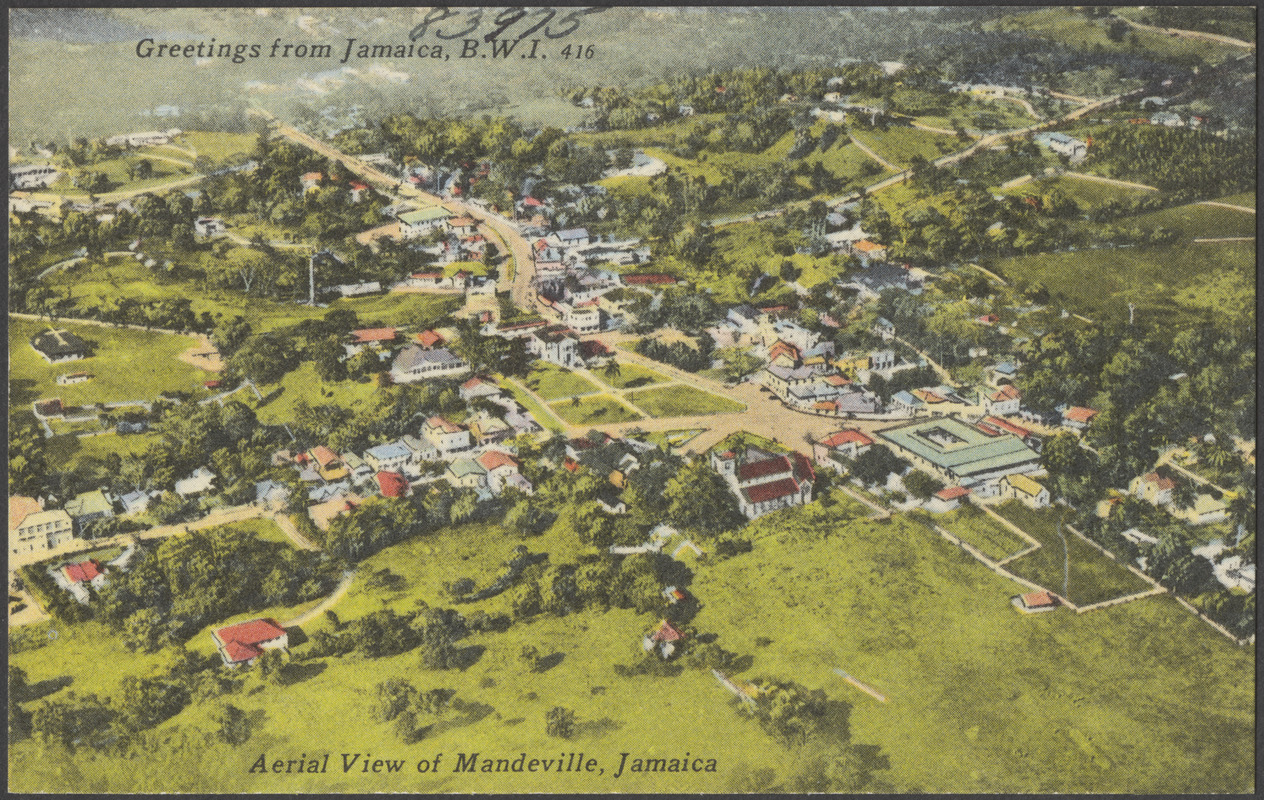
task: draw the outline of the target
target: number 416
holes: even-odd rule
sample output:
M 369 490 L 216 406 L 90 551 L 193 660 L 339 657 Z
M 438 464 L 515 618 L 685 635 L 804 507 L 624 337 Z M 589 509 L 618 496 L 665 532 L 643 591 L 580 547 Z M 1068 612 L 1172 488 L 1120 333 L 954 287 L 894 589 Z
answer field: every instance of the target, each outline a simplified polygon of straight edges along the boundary
M 564 59 L 590 59 L 594 57 L 594 45 L 573 45 L 568 44 L 562 50 L 560 54 Z

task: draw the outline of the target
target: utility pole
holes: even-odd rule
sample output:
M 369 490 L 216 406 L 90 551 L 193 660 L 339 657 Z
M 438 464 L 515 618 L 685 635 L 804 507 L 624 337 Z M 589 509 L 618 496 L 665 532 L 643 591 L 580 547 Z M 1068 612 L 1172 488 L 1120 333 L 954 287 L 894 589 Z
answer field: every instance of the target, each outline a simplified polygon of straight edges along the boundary
M 315 251 L 309 258 L 309 305 L 315 306 L 314 270 L 317 253 Z
M 1129 326 L 1132 327 L 1134 320 L 1135 305 L 1131 302 L 1128 303 L 1129 313 Z

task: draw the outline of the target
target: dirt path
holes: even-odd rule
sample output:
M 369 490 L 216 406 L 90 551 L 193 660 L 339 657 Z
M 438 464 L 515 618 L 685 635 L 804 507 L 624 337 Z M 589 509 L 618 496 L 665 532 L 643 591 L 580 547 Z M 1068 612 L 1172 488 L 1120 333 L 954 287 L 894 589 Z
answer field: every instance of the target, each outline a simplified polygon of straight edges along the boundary
M 1067 171 L 1061 174 L 1064 177 L 1076 178 L 1105 184 L 1151 192 L 1159 191 L 1156 187 L 1144 184 L 1105 177 L 1091 174 Z
M 353 583 L 354 571 L 347 571 L 343 573 L 341 581 L 332 593 L 310 610 L 290 620 L 281 623 L 282 627 L 289 628 L 303 625 L 320 615 L 337 603 L 347 592 Z
M 1174 35 L 1181 38 L 1194 38 L 1254 50 L 1254 43 L 1231 37 L 1207 32 L 1170 28 L 1164 28 L 1137 22 L 1128 18 L 1114 15 L 1132 27 L 1143 30 L 1169 35 Z
M 272 515 L 272 519 L 277 526 L 282 530 L 299 549 L 311 551 L 315 551 L 319 549 L 316 545 L 306 538 L 297 528 L 286 514 L 279 512 Z
M 1199 201 L 1196 205 L 1201 205 L 1225 208 L 1255 215 L 1256 209 L 1248 207 L 1215 201 Z
M 208 335 L 200 334 L 196 337 L 199 342 L 182 353 L 177 357 L 186 363 L 203 370 L 217 373 L 223 371 L 224 367 L 223 359 Z
M 884 159 L 874 151 L 859 140 L 855 136 L 851 136 L 849 140 L 854 144 L 863 152 L 876 162 L 887 169 L 899 172 L 902 168 Z

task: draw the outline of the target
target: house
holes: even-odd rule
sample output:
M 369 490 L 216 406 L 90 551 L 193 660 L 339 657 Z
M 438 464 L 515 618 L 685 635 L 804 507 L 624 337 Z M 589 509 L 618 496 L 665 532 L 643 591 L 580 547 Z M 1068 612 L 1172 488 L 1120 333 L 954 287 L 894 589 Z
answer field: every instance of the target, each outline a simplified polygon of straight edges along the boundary
M 912 415 L 924 409 L 927 404 L 921 399 L 908 391 L 902 390 L 892 395 L 889 407 L 894 411 L 903 414 Z
M 1090 408 L 1074 406 L 1061 411 L 1063 426 L 1076 430 L 1082 430 L 1086 429 L 1091 421 L 1098 413 L 1098 411 Z
M 49 164 L 30 164 L 32 165 L 9 166 L 9 181 L 11 189 L 24 190 L 47 187 L 56 181 L 61 174 L 57 168 Z
M 207 491 L 211 488 L 217 476 L 207 468 L 203 466 L 198 468 L 186 478 L 176 481 L 174 488 L 175 492 L 182 497 L 187 497 Z
M 870 448 L 874 441 L 860 430 L 852 429 L 844 429 L 833 433 L 813 444 L 813 455 L 816 462 L 822 466 L 838 466 L 838 457 L 853 459 Z
M 406 463 L 404 471 L 407 475 L 415 472 L 415 467 L 424 462 L 431 462 L 439 460 L 439 451 L 434 446 L 411 435 L 405 435 L 400 438 L 399 442 L 409 449 L 411 454 L 410 460 Z M 366 463 L 366 470 L 371 472 Z
M 983 406 L 988 415 L 1001 415 L 1018 414 L 1022 395 L 1019 389 L 1011 384 L 1005 384 L 995 391 L 984 396 Z
M 971 493 L 970 489 L 960 486 L 950 486 L 937 491 L 927 503 L 925 508 L 934 513 L 942 513 L 956 509 Z
M 1042 590 L 1011 598 L 1012 604 L 1022 613 L 1029 614 L 1055 610 L 1058 605 L 1058 599 L 1047 591 Z
M 363 296 L 382 292 L 382 288 L 379 281 L 372 281 L 353 284 L 343 284 L 334 286 L 332 290 L 344 298 Z
M 1221 521 L 1227 518 L 1228 514 L 1227 505 L 1221 500 L 1205 493 L 1197 495 L 1192 507 L 1186 508 L 1172 507 L 1171 511 L 1173 515 L 1192 525 L 1201 525 Z
M 120 435 L 126 435 L 142 433 L 148 429 L 149 423 L 144 420 L 131 421 L 121 420 L 115 426 L 116 433 Z
M 334 481 L 346 478 L 349 472 L 340 456 L 325 445 L 318 445 L 309 452 L 310 457 L 314 464 L 320 478 L 327 481 Z
M 444 345 L 445 341 L 443 336 L 430 328 L 416 335 L 417 343 L 424 349 L 429 350 Z
M 1180 116 L 1174 113 L 1168 112 L 1159 112 L 1154 114 L 1150 118 L 1150 124 L 1155 125 L 1160 125 L 1168 127 L 1184 127 L 1184 122 Z
M 486 450 L 474 460 L 485 470 L 487 486 L 498 495 L 502 490 L 510 476 L 519 474 L 520 466 L 517 460 L 509 454 L 495 450 Z
M 592 243 L 593 239 L 585 228 L 581 227 L 557 231 L 555 235 L 562 245 L 568 247 L 573 247 Z
M 868 239 L 861 239 L 852 243 L 850 247 L 853 254 L 862 259 L 868 261 L 884 261 L 887 255 L 887 248 Z
M 495 381 L 484 377 L 476 376 L 461 384 L 459 391 L 459 395 L 461 399 L 468 402 L 474 398 L 499 396 L 502 392 L 499 386 Z
M 643 641 L 643 649 L 647 652 L 653 652 L 657 648 L 660 655 L 664 660 L 669 659 L 676 649 L 676 643 L 684 639 L 685 635 L 671 624 L 668 620 L 664 619 L 654 631 L 645 635 Z
M 868 356 L 868 369 L 871 371 L 880 371 L 890 369 L 894 367 L 896 362 L 894 350 L 889 349 L 871 351 Z
M 303 192 L 308 192 L 318 187 L 323 178 L 322 172 L 309 172 L 302 175 L 300 179 L 301 188 Z
M 477 222 L 473 219 L 467 216 L 450 217 L 443 223 L 449 232 L 458 236 L 468 236 L 475 233 L 477 226 Z
M 871 329 L 871 333 L 885 341 L 890 341 L 895 338 L 895 326 L 890 321 L 883 317 L 879 317 Z
M 772 347 L 778 340 L 792 345 L 799 351 L 807 351 L 815 347 L 819 339 L 818 335 L 789 320 L 776 320 L 766 315 L 758 326 L 765 347 Z
M 768 361 L 772 365 L 788 369 L 792 369 L 798 365 L 800 360 L 799 350 L 794 345 L 784 341 L 778 340 L 768 349 Z
M 352 203 L 358 203 L 364 195 L 370 188 L 365 184 L 357 181 L 351 181 L 349 184 L 349 191 Z
M 203 236 L 214 236 L 226 231 L 226 224 L 222 219 L 214 217 L 201 217 L 194 220 L 194 230 L 196 235 Z
M 1038 509 L 1048 506 L 1050 502 L 1050 493 L 1048 489 L 1025 474 L 1011 474 L 1001 478 L 998 485 L 1001 498 L 1019 500 L 1029 507 Z
M 578 351 L 578 338 L 565 326 L 549 326 L 543 329 L 531 332 L 527 341 L 527 349 L 530 354 L 561 366 L 569 368 L 582 366 Z
M 470 370 L 469 364 L 445 347 L 428 350 L 419 345 L 411 345 L 401 350 L 392 363 L 390 374 L 394 383 L 407 383 L 430 378 L 458 375 Z
M 743 333 L 753 335 L 758 332 L 763 313 L 747 304 L 742 304 L 729 309 L 725 318 L 734 323 Z
M 9 550 L 11 555 L 54 549 L 71 540 L 74 535 L 74 522 L 65 509 L 44 510 L 41 503 L 34 498 L 12 495 L 9 499 Z
M 472 446 L 469 431 L 464 427 L 451 422 L 439 416 L 433 416 L 426 420 L 422 428 L 422 438 L 434 446 L 442 456 L 446 457 L 454 453 L 470 450 Z
M 452 217 L 451 213 L 440 207 L 435 206 L 399 214 L 400 229 L 401 235 L 407 238 L 417 238 L 425 235 L 436 229 L 442 229 L 448 219 Z
M 142 513 L 146 511 L 152 500 L 158 493 L 151 494 L 143 491 L 138 490 L 121 495 L 118 499 L 122 507 L 124 515 Z
M 1059 132 L 1047 135 L 1048 147 L 1055 153 L 1074 159 L 1082 158 L 1087 153 L 1087 143 Z
M 71 385 L 87 381 L 94 377 L 92 373 L 82 371 L 77 372 L 66 373 L 59 376 L 56 381 L 58 385 Z
M 1129 484 L 1129 492 L 1136 497 L 1157 506 L 1171 504 L 1173 491 L 1176 485 L 1175 481 L 1171 478 L 1160 474 L 1156 471 L 1134 478 Z
M 352 341 L 344 347 L 349 355 L 354 355 L 367 347 L 374 348 L 388 347 L 395 342 L 398 337 L 397 329 L 390 327 L 380 328 L 355 330 L 351 332 Z
M 750 520 L 780 508 L 811 502 L 815 473 L 807 457 L 793 451 L 787 455 L 777 455 L 752 446 L 742 448 L 722 452 L 711 451 L 711 465 L 723 477 L 738 500 L 739 506 L 746 517 Z
M 269 479 L 255 483 L 255 504 L 270 510 L 279 510 L 285 508 L 290 496 L 290 490 L 286 485 L 273 480 Z
M 275 649 L 286 650 L 288 646 L 288 638 L 286 630 L 272 618 L 258 618 L 249 621 L 217 629 L 212 632 L 212 637 L 225 665 L 231 668 L 236 668 L 243 665 L 248 666 L 265 651 Z
M 410 486 L 409 482 L 405 476 L 399 472 L 391 471 L 378 471 L 375 476 L 382 496 L 388 498 L 398 498 L 403 497 L 408 493 Z
M 990 436 L 952 416 L 928 419 L 877 432 L 877 436 L 886 441 L 896 454 L 910 461 L 914 467 L 928 472 L 946 483 L 969 487 L 992 486 L 1003 476 L 1036 471 L 1040 468 L 1040 456 L 1018 437 L 1008 434 Z
M 774 365 L 765 368 L 760 374 L 762 382 L 767 387 L 782 400 L 788 400 L 792 388 L 806 385 L 812 382 L 816 376 L 816 372 L 808 367 L 787 368 L 783 366 Z
M 365 451 L 364 459 L 374 472 L 396 472 L 400 471 L 413 460 L 413 451 L 400 442 L 393 442 L 372 447 Z
M 348 452 L 341 454 L 342 461 L 348 472 L 349 479 L 353 484 L 358 484 L 370 478 L 373 474 L 373 470 L 364 459 L 352 452 Z
M 113 502 L 104 490 L 98 489 L 79 494 L 64 504 L 64 509 L 73 519 L 76 527 L 81 531 L 84 525 L 98 519 L 114 517 Z
M 90 353 L 90 346 L 77 336 L 67 330 L 56 330 L 50 329 L 40 333 L 30 339 L 31 346 L 37 352 L 50 364 L 82 359 L 88 357 Z
M 477 460 L 461 457 L 450 462 L 444 476 L 447 481 L 454 487 L 480 489 L 487 487 L 487 471 Z
M 680 602 L 688 601 L 689 597 L 688 592 L 673 585 L 664 588 L 662 595 L 670 605 L 674 605 Z
M 483 413 L 477 418 L 469 422 L 468 426 L 471 435 L 480 445 L 497 443 L 509 438 L 514 434 L 513 427 L 505 421 L 493 416 Z
M 95 559 L 88 559 L 81 562 L 63 564 L 60 571 L 69 584 L 87 584 L 98 590 L 102 588 L 106 582 L 105 572 L 100 562 Z
M 1004 385 L 1011 384 L 1017 375 L 1017 367 L 1011 362 L 999 362 L 991 367 L 988 371 L 987 381 L 990 385 L 998 388 Z

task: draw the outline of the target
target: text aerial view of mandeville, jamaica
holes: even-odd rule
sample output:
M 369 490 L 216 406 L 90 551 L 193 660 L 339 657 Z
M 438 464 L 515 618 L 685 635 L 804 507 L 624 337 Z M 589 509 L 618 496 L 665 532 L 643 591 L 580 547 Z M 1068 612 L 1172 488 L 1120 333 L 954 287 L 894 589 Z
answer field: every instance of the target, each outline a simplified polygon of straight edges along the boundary
M 1251 793 L 1255 790 L 1256 466 L 1256 11 L 1255 7 L 1018 7 L 30 8 L 9 10 L 8 790 L 18 793 Z

